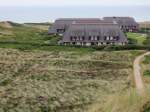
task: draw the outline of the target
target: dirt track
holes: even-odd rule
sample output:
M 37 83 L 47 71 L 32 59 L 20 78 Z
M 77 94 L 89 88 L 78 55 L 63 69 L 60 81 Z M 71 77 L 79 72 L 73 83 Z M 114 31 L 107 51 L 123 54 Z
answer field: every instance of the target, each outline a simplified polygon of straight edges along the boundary
M 135 85 L 138 93 L 141 94 L 144 92 L 144 87 L 142 79 L 140 63 L 141 61 L 144 57 L 145 56 L 150 54 L 150 52 L 148 52 L 139 56 L 135 59 L 133 67 L 134 69 L 134 75 Z

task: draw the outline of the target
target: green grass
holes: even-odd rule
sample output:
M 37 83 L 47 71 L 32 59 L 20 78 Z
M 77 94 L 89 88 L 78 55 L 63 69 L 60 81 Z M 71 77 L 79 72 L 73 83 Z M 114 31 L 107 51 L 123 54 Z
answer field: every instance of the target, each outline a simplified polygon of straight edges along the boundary
M 150 70 L 146 70 L 145 72 L 144 70 L 144 76 L 150 76 Z
M 145 56 L 143 62 L 145 64 L 150 64 L 150 56 Z
M 128 40 L 129 39 L 131 39 L 136 40 L 138 45 L 143 45 L 144 40 L 146 40 L 145 36 L 143 34 L 137 33 L 127 33 Z
M 1 33 L 0 38 L 0 42 L 23 42 L 36 43 L 43 44 L 41 43 L 46 43 L 57 44 L 57 42 L 59 39 L 59 37 L 57 36 L 50 36 L 46 33 L 48 33 L 48 29 L 46 30 L 41 30 L 37 28 L 32 27 L 24 25 L 19 25 L 21 26 L 13 26 L 13 28 L 8 29 L 4 28 L 0 28 L 0 31 L 3 32 L 7 33 L 8 31 L 8 33 L 11 32 L 11 35 L 2 35 Z

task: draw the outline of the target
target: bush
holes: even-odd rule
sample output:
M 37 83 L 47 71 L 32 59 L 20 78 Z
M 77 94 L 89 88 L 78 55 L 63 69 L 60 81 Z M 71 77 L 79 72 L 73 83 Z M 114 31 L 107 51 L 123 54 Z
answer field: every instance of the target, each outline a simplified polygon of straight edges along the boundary
M 142 28 L 138 31 L 141 33 L 149 33 L 150 32 L 150 28 Z
M 150 56 L 145 56 L 143 63 L 145 64 L 149 64 L 150 62 Z
M 150 45 L 150 35 L 149 33 L 146 39 L 143 43 L 145 45 Z
M 146 70 L 145 72 L 144 70 L 144 76 L 150 76 L 150 70 Z
M 137 44 L 137 40 L 132 38 L 128 38 L 129 44 L 135 44 L 133 45 Z
M 150 50 L 150 44 L 149 46 L 143 45 L 129 45 L 121 46 L 117 45 L 119 46 L 113 45 L 115 46 L 106 46 L 94 47 L 94 49 L 99 50 L 111 51 L 112 49 L 112 51 L 117 50 Z

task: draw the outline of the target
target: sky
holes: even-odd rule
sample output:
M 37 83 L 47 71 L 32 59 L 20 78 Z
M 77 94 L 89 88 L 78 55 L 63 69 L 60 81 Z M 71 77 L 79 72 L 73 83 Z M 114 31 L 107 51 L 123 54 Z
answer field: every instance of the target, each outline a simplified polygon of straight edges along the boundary
M 149 12 L 150 10 L 150 0 L 1 0 L 0 7 L 0 21 L 5 21 L 7 20 L 17 22 L 42 22 L 53 21 L 57 18 L 69 17 L 73 17 L 80 18 L 78 17 L 85 18 L 83 17 L 93 18 L 98 17 L 98 18 L 106 16 L 130 16 L 134 17 L 137 21 L 146 21 L 150 20 Z
M 111 6 L 114 5 L 112 6 L 117 5 L 150 5 L 150 1 L 148 0 L 1 0 L 0 6 L 73 6 L 71 5 L 76 6 L 80 6 L 78 5 L 82 6 L 89 5 L 87 6 L 92 5 L 99 5 L 103 6 L 105 5 L 109 6 L 107 5 Z

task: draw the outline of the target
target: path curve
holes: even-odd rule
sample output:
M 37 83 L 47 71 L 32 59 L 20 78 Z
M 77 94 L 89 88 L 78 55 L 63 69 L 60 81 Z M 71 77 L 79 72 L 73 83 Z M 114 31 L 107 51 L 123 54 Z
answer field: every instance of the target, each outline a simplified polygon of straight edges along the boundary
M 141 75 L 141 69 L 140 65 L 141 61 L 144 57 L 145 56 L 150 54 L 150 52 L 147 52 L 137 57 L 136 58 L 134 61 L 133 67 L 134 71 L 134 76 L 135 84 L 137 91 L 139 94 L 143 94 L 144 92 L 144 86 Z

